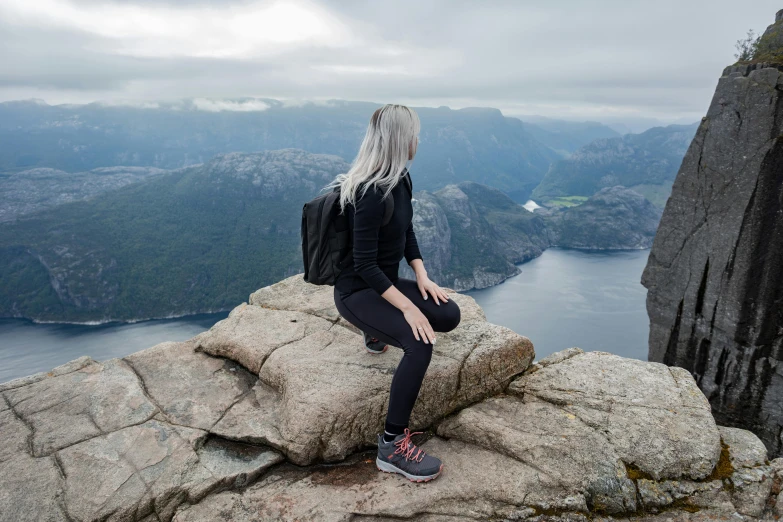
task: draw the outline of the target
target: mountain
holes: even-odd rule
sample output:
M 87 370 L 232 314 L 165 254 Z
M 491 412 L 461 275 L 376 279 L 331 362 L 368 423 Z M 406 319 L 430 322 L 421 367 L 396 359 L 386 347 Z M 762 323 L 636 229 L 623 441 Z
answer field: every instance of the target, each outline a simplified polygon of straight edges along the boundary
M 78 173 L 68 173 L 60 170 L 45 168 L 38 168 L 16 173 L 0 173 L 0 199 L 3 203 L 0 207 L 0 222 L 11 221 L 20 216 L 73 201 L 88 199 L 102 193 L 147 179 L 167 171 L 151 167 L 106 167 Z
M 602 188 L 582 204 L 546 212 L 536 212 L 545 216 L 550 244 L 554 246 L 590 249 L 613 249 L 650 248 L 661 217 L 661 210 L 639 193 L 621 186 Z
M 219 155 L 202 165 L 156 173 L 143 180 L 80 200 L 22 215 L 0 227 L 0 316 L 26 317 L 41 320 L 85 322 L 89 321 L 130 320 L 224 310 L 236 304 L 249 289 L 301 272 L 300 207 L 348 165 L 338 156 L 312 154 L 294 148 L 250 154 L 232 153 Z M 617 197 L 601 206 L 584 204 L 590 218 L 568 219 L 556 214 L 531 213 L 500 190 L 474 182 L 453 183 L 433 192 L 418 189 L 418 172 L 412 168 L 414 184 L 414 225 L 429 275 L 438 283 L 461 291 L 494 285 L 519 272 L 517 264 L 540 255 L 556 238 L 585 237 L 584 243 L 596 248 L 638 247 L 637 234 L 614 237 L 607 232 L 646 227 L 646 221 L 612 206 L 628 204 Z M 413 275 L 403 261 L 400 275 Z M 579 234 L 569 231 L 576 222 L 581 227 Z M 597 223 L 602 226 L 591 230 L 583 223 Z M 577 207 L 564 213 L 583 212 Z
M 424 191 L 415 193 L 414 212 L 414 226 L 430 277 L 440 284 L 460 291 L 487 287 L 497 284 L 520 272 L 515 265 L 538 256 L 548 245 L 544 222 L 541 217 L 528 211 L 499 190 L 472 182 L 463 182 L 455 185 L 449 185 L 433 193 Z M 413 271 L 403 262 L 400 274 L 413 279 Z
M 648 290 L 647 307 L 650 319 L 649 360 L 688 369 L 709 401 L 717 420 L 725 425 L 748 428 L 762 440 L 772 456 L 783 455 L 783 249 L 783 37 L 783 9 L 762 38 L 764 55 L 781 57 L 778 62 L 759 62 L 728 67 L 720 78 L 710 106 L 683 161 L 666 206 L 641 281 Z
M 292 106 L 273 99 L 241 99 L 207 103 L 202 100 L 132 106 L 93 104 L 52 106 L 36 101 L 0 103 L 0 172 L 13 172 L 41 167 L 77 172 L 112 166 L 138 166 L 172 169 L 203 163 L 219 153 L 248 152 L 296 148 L 319 154 L 332 154 L 350 162 L 357 152 L 371 114 L 380 104 L 336 100 Z M 482 108 L 451 109 L 416 107 L 422 123 L 419 148 L 415 164 L 419 172 L 419 188 L 435 190 L 451 183 L 469 180 L 494 186 L 523 202 L 543 177 L 551 163 L 561 158 L 561 154 L 538 140 L 519 119 L 505 117 L 498 109 Z
M 619 137 L 620 133 L 602 123 L 594 122 L 575 122 L 537 117 L 532 121 L 524 121 L 525 128 L 535 139 L 566 156 L 597 139 Z
M 624 136 L 596 140 L 578 150 L 569 157 L 554 163 L 539 185 L 533 191 L 532 198 L 543 203 L 558 197 L 579 196 L 588 197 L 605 187 L 620 185 L 631 188 L 641 193 L 660 207 L 664 205 L 673 181 L 684 155 L 696 131 L 697 124 L 652 128 L 640 134 L 628 134 Z
M 241 301 L 249 289 L 301 271 L 301 250 L 299 244 L 301 204 L 348 166 L 341 158 L 289 149 L 252 154 L 231 153 L 219 156 L 201 166 L 181 169 L 106 193 L 91 200 L 70 203 L 23 217 L 0 228 L 0 315 L 29 317 L 44 320 L 88 321 L 125 320 L 176 315 L 227 308 Z

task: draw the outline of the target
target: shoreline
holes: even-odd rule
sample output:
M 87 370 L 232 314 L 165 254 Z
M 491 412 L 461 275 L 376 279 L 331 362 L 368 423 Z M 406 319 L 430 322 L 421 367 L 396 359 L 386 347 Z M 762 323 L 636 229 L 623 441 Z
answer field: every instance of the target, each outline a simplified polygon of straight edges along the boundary
M 172 314 L 160 317 L 139 318 L 126 320 L 118 319 L 111 319 L 91 321 L 69 321 L 43 320 L 22 316 L 8 316 L 0 317 L 0 320 L 7 319 L 13 319 L 27 321 L 37 324 L 71 325 L 82 326 L 101 326 L 115 323 L 118 325 L 126 325 L 149 321 L 174 319 L 178 319 L 200 315 L 213 314 L 232 311 L 233 308 Z M 518 267 L 540 257 L 548 250 L 552 249 L 573 250 L 598 253 L 603 252 L 635 251 L 642 250 L 650 250 L 652 247 L 611 247 L 607 248 L 550 246 L 543 250 L 540 255 L 532 257 L 526 260 L 512 264 Z M 456 291 L 467 294 L 471 292 L 494 287 L 499 285 L 511 278 L 520 274 L 514 274 L 508 276 L 496 284 L 480 288 L 475 287 L 463 290 Z
M 231 309 L 221 309 L 219 310 L 214 310 L 184 313 L 180 314 L 171 314 L 167 316 L 135 319 L 124 320 L 120 319 L 112 319 L 96 321 L 67 321 L 45 320 L 35 319 L 23 316 L 6 316 L 0 317 L 0 320 L 18 320 L 27 321 L 36 324 L 72 325 L 79 326 L 101 326 L 110 324 L 125 325 L 134 324 L 142 322 L 162 320 L 177 319 L 199 315 L 206 315 L 226 312 L 230 312 Z

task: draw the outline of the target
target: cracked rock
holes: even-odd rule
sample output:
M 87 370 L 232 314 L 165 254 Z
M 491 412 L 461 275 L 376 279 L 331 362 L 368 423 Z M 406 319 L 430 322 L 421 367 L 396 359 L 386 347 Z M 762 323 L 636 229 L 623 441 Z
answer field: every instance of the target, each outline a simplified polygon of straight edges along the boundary
M 37 381 L 28 385 L 8 390 L 4 394 L 10 406 L 32 430 L 31 443 L 33 456 L 43 456 L 76 443 L 134 424 L 146 421 L 156 413 L 157 409 L 147 398 L 134 372 L 121 360 L 114 359 L 101 363 L 91 363 L 75 371 Z

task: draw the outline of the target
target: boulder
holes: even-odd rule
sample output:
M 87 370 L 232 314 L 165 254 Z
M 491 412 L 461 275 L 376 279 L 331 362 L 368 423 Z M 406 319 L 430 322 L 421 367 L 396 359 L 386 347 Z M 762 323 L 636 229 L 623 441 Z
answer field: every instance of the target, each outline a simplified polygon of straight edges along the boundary
M 783 519 L 783 458 L 778 458 L 773 460 L 770 464 L 773 470 L 773 483 L 769 505 L 771 508 L 771 515 L 777 520 Z
M 774 480 L 774 469 L 768 464 L 766 448 L 759 438 L 751 432 L 743 429 L 719 426 L 724 451 L 727 455 L 730 466 L 726 466 L 726 474 L 731 473 L 727 478 L 732 502 L 740 514 L 757 517 L 762 516 L 772 491 Z
M 250 306 L 243 304 L 232 310 L 227 318 L 214 325 L 209 332 L 200 338 L 199 350 L 217 357 L 223 357 L 236 361 L 255 374 L 259 372 L 266 359 L 273 351 L 281 346 L 297 341 L 312 333 L 329 329 L 333 323 L 314 314 L 315 310 L 307 311 L 275 311 L 259 306 Z M 332 312 L 327 309 L 321 309 L 317 311 L 328 316 Z
M 656 479 L 688 477 L 698 479 L 706 477 L 716 464 L 720 453 L 720 436 L 706 400 L 689 374 L 684 369 L 622 357 L 598 351 L 574 355 L 517 379 L 509 387 L 508 392 L 525 400 L 529 397 L 548 402 L 579 419 L 605 435 L 623 462 Z
M 170 520 L 176 507 L 183 502 L 197 503 L 207 494 L 221 487 L 242 486 L 281 459 L 280 454 L 261 448 L 244 448 L 234 449 L 235 443 L 205 443 L 206 432 L 174 425 L 155 419 L 140 425 L 128 427 L 61 450 L 58 457 L 65 477 L 64 503 L 70 516 L 79 520 L 134 520 L 154 514 L 162 520 Z
M 699 416 L 707 401 L 694 392 L 695 383 L 659 364 L 633 361 L 601 352 L 584 352 L 576 348 L 552 355 L 538 370 L 515 379 L 506 391 L 458 411 L 437 424 L 437 434 L 420 444 L 423 449 L 443 459 L 444 471 L 438 479 L 423 486 L 375 470 L 374 452 L 356 453 L 339 465 L 315 465 L 304 468 L 284 463 L 242 492 L 228 491 L 211 496 L 195 505 L 182 504 L 173 519 L 178 522 L 200 522 L 210 520 L 323 520 L 327 521 L 382 520 L 465 521 L 469 520 L 612 521 L 623 514 L 645 522 L 758 520 L 743 507 L 748 500 L 772 502 L 776 499 L 757 490 L 740 499 L 724 464 L 774 475 L 774 466 L 766 464 L 760 440 L 749 431 L 720 427 Z M 693 422 L 696 429 L 678 434 L 654 412 L 644 412 L 644 408 L 667 411 L 685 425 Z M 641 448 L 635 458 L 631 446 L 645 444 L 639 435 L 643 429 L 650 430 L 649 439 L 664 438 L 656 453 Z M 586 415 L 583 410 L 599 408 L 598 399 L 604 400 L 606 417 Z M 684 464 L 673 463 L 667 445 L 676 445 Z M 646 385 L 650 390 L 650 407 L 636 400 Z M 552 399 L 557 393 L 571 400 Z M 624 429 L 611 429 L 616 422 Z M 640 427 L 627 430 L 636 421 Z M 550 395 L 543 388 L 548 381 Z
M 196 351 L 193 342 L 166 342 L 126 357 L 124 361 L 135 370 L 148 396 L 165 416 L 169 422 L 208 431 L 221 419 L 227 410 L 248 393 L 258 379 L 240 365 L 228 359 L 212 357 Z
M 536 470 L 502 454 L 460 441 L 449 441 L 436 437 L 421 446 L 444 460 L 444 471 L 438 479 L 424 485 L 412 483 L 397 476 L 378 472 L 374 463 L 374 455 L 354 459 L 341 466 L 318 467 L 299 469 L 289 465 L 279 467 L 242 493 L 225 493 L 211 496 L 195 506 L 183 506 L 173 519 L 177 522 L 202 522 L 208 520 L 242 520 L 295 521 L 299 520 L 348 521 L 362 516 L 369 520 L 429 520 L 482 520 L 497 519 L 523 520 L 530 516 L 544 512 L 587 512 L 581 497 L 569 497 L 557 481 L 542 475 Z
M 260 289 L 250 295 L 249 303 L 263 308 L 303 312 L 340 324 L 356 331 L 355 327 L 340 316 L 334 304 L 333 287 L 313 285 L 305 282 L 301 273 Z M 454 300 L 460 306 L 461 316 L 461 325 L 477 322 L 486 322 L 486 316 L 480 306 L 469 296 L 458 293 L 449 288 L 444 288 L 449 298 Z
M 353 327 L 343 326 L 334 307 L 333 288 L 310 285 L 296 275 L 251 294 L 250 305 L 241 305 L 225 319 L 197 339 L 198 350 L 234 359 L 258 374 L 259 380 L 251 392 L 230 409 L 210 431 L 224 437 L 248 442 L 267 444 L 282 451 L 292 462 L 305 465 L 321 459 L 330 461 L 343 459 L 350 453 L 373 443 L 383 426 L 392 376 L 402 356 L 402 350 L 392 349 L 381 355 L 370 357 L 362 348 L 362 339 Z M 454 331 L 439 334 L 433 357 L 411 418 L 411 426 L 423 428 L 455 410 L 501 391 L 513 376 L 525 370 L 535 356 L 530 340 L 506 328 L 488 323 L 473 299 L 449 290 L 449 294 L 463 310 L 461 324 Z
M 438 426 L 438 435 L 462 440 L 501 452 L 532 467 L 568 488 L 575 495 L 581 495 L 589 509 L 613 513 L 633 512 L 639 507 L 633 479 L 703 479 L 713 470 L 720 455 L 720 435 L 704 398 L 687 372 L 670 369 L 664 365 L 628 359 L 603 352 L 583 352 L 570 349 L 562 354 L 554 354 L 535 371 L 519 377 L 510 384 L 505 395 L 496 396 L 464 409 Z
M 51 522 L 68 520 L 58 500 L 62 494 L 62 485 L 55 457 L 49 456 L 36 458 L 31 455 L 29 443 L 32 433 L 31 429 L 8 408 L 0 412 L 0 470 L 0 522 L 14 522 L 32 520 Z

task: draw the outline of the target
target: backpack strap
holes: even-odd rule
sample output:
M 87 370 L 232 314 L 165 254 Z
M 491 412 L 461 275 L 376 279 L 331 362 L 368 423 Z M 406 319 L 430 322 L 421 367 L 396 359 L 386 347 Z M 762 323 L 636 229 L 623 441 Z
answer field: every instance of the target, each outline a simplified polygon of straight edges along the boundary
M 412 198 L 412 180 L 411 180 L 409 172 L 405 168 L 403 175 L 403 181 L 405 185 L 408 189 L 410 197 Z
M 385 205 L 383 221 L 381 226 L 386 226 L 390 221 L 392 217 L 394 210 L 394 197 L 390 192 L 388 196 L 385 200 Z
M 381 226 L 386 226 L 390 221 L 392 217 L 394 208 L 394 199 L 391 192 L 385 201 L 385 205 L 384 216 Z M 404 185 L 408 190 L 410 196 L 412 199 L 412 181 L 406 167 L 403 172 L 402 176 L 402 181 Z

